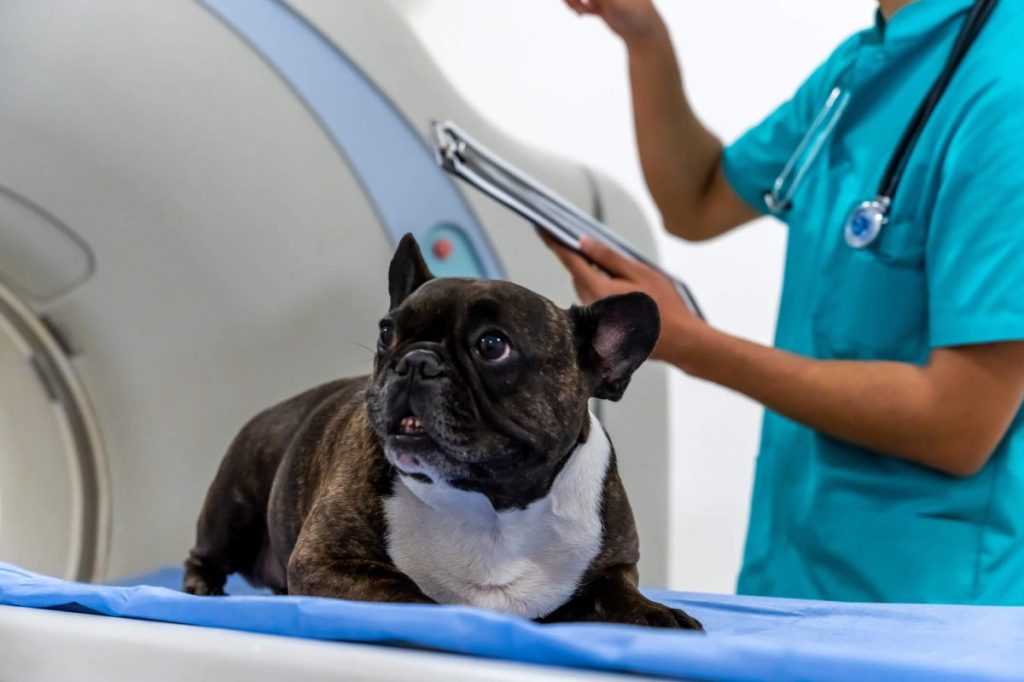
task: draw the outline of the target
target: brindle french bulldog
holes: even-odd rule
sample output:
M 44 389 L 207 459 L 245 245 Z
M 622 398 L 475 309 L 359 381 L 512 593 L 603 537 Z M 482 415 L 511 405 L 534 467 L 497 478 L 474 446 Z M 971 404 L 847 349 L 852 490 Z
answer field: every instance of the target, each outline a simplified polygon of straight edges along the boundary
M 683 612 L 646 599 L 637 589 L 638 536 L 609 438 L 588 407 L 590 397 L 618 400 L 659 337 L 657 305 L 643 293 L 628 294 L 565 310 L 527 289 L 507 282 L 433 277 L 409 234 L 400 243 L 389 269 L 390 310 L 382 321 L 373 373 L 368 377 L 339 380 L 308 391 L 263 412 L 247 423 L 232 443 L 209 490 L 197 526 L 197 541 L 185 563 L 184 590 L 199 595 L 222 595 L 227 574 L 240 572 L 251 584 L 270 587 L 274 592 L 382 602 L 459 603 L 494 609 L 546 622 L 599 621 L 700 630 L 700 623 Z

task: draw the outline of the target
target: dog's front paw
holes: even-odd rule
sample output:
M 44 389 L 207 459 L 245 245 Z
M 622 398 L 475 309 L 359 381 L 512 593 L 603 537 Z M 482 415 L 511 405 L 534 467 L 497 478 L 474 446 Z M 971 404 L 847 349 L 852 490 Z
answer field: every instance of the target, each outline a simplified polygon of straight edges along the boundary
M 682 610 L 672 608 L 658 604 L 655 604 L 643 614 L 644 621 L 637 624 L 653 627 L 687 629 L 703 632 L 704 628 L 700 622 Z
M 183 591 L 189 594 L 200 596 L 225 596 L 224 587 L 226 576 L 222 571 L 212 569 L 193 555 L 185 561 L 185 571 L 183 581 Z
M 624 623 L 642 626 L 671 629 L 686 629 L 704 632 L 703 627 L 701 623 L 681 610 L 672 608 L 646 599 L 642 597 L 636 600 L 626 604 L 623 612 L 614 615 L 614 620 Z
M 226 594 L 223 589 L 223 585 L 219 586 L 208 582 L 200 576 L 194 575 L 189 575 L 184 579 L 183 589 L 186 593 L 198 596 L 223 596 Z

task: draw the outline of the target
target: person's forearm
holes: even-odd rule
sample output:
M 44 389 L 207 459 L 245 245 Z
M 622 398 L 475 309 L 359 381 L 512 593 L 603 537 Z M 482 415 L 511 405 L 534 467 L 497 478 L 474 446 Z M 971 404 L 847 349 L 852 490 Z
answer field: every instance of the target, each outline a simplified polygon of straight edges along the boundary
M 964 411 L 986 408 L 953 400 L 937 389 L 928 368 L 903 363 L 816 360 L 747 341 L 704 327 L 690 330 L 698 337 L 679 344 L 678 353 L 667 359 L 691 374 L 743 393 L 778 413 L 822 433 L 891 456 L 902 458 L 956 475 L 972 475 L 984 464 L 996 444 L 990 437 L 980 437 L 971 426 L 989 415 L 973 418 Z
M 642 38 L 627 43 L 636 136 L 644 177 L 669 231 L 687 238 L 702 238 L 702 203 L 717 174 L 723 147 L 721 143 L 696 117 L 685 95 L 681 73 L 667 28 L 659 21 L 658 28 Z

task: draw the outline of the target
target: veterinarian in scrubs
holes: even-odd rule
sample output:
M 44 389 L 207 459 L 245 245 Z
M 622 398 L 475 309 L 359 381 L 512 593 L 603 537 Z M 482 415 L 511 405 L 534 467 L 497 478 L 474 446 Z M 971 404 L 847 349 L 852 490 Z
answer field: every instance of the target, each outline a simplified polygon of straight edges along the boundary
M 861 202 L 873 199 L 906 127 L 943 69 L 974 0 L 881 0 L 875 25 L 849 39 L 776 111 L 726 149 L 697 119 L 687 102 L 668 32 L 650 0 L 566 0 L 578 13 L 598 15 L 626 42 L 639 147 L 645 177 L 669 232 L 690 241 L 709 240 L 773 210 L 790 229 L 783 290 L 774 349 L 730 336 L 693 317 L 664 278 L 589 241 L 583 247 L 589 261 L 555 246 L 584 301 L 639 288 L 659 302 L 664 330 L 654 355 L 691 374 L 744 393 L 766 406 L 744 561 L 738 587 L 741 593 L 836 600 L 1024 604 L 1024 157 L 1024 8 L 1019 0 L 1001 0 L 929 117 L 911 154 L 884 226 L 870 243 L 851 245 L 849 219 Z M 794 164 L 805 176 L 796 184 L 786 168 L 810 130 L 817 133 Z

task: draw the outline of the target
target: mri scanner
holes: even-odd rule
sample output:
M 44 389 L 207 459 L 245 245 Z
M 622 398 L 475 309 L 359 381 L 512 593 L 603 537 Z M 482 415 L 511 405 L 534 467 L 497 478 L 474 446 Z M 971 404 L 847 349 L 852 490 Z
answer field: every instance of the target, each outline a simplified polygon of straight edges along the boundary
M 406 231 L 417 235 L 436 274 L 509 278 L 567 305 L 573 300 L 567 278 L 523 220 L 445 175 L 436 164 L 428 139 L 430 120 L 454 120 L 496 151 L 620 232 L 641 249 L 653 254 L 653 236 L 636 204 L 614 183 L 586 168 L 517 144 L 487 123 L 463 101 L 434 65 L 395 6 L 376 0 L 177 0 L 145 4 L 126 0 L 8 0 L 0 4 L 0 420 L 0 560 L 47 574 L 85 581 L 111 581 L 182 561 L 189 546 L 203 494 L 233 433 L 258 409 L 331 378 L 368 372 L 377 321 L 386 308 L 386 269 L 393 247 Z M 642 536 L 644 583 L 664 584 L 668 567 L 668 470 L 667 377 L 663 367 L 643 367 L 623 402 L 598 406 L 616 445 Z

